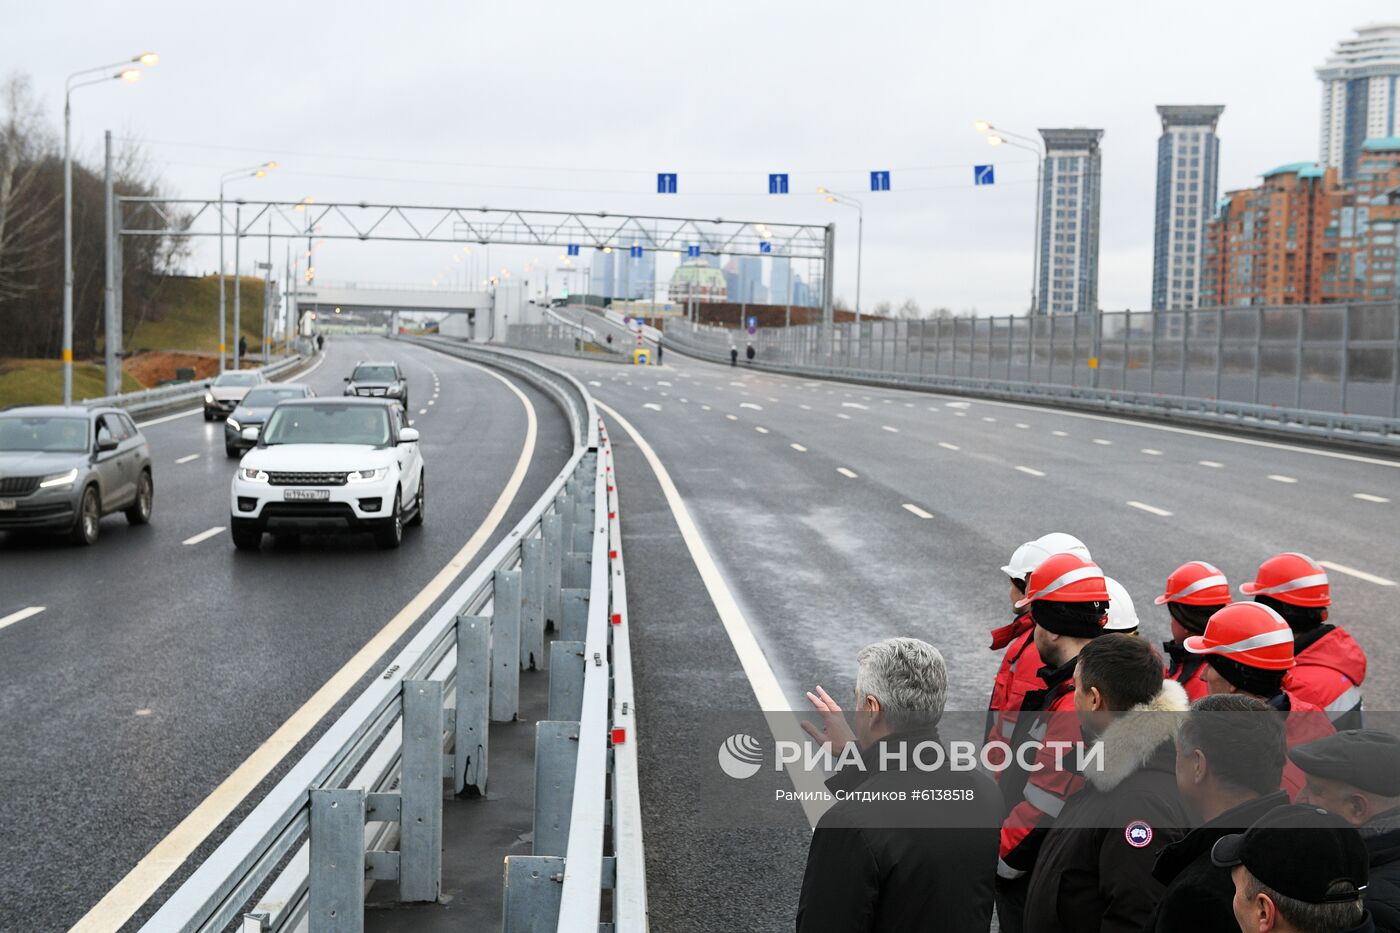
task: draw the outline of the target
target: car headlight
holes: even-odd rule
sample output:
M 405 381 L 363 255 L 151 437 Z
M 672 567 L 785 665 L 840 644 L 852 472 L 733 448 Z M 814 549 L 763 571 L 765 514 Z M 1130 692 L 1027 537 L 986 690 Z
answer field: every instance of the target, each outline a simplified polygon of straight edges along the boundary
M 238 474 L 243 480 L 256 483 L 266 483 L 270 480 L 267 473 L 256 467 L 243 467 L 239 469 Z
M 350 396 L 355 394 L 355 389 L 353 385 L 347 385 L 344 390 L 343 395 Z
M 351 472 L 347 474 L 347 483 L 352 483 L 367 482 L 382 478 L 387 474 L 387 468 L 375 468 Z
M 204 395 L 205 402 L 208 404 L 213 404 L 215 400 L 212 392 L 207 391 Z
M 399 385 L 393 385 L 388 388 L 388 395 L 397 396 L 403 394 L 403 387 Z
M 39 484 L 39 488 L 54 488 L 72 485 L 78 475 L 78 468 L 73 468 L 68 471 L 44 477 Z
M 241 429 L 241 423 L 232 417 L 226 418 L 226 425 L 232 428 L 234 432 L 239 432 Z

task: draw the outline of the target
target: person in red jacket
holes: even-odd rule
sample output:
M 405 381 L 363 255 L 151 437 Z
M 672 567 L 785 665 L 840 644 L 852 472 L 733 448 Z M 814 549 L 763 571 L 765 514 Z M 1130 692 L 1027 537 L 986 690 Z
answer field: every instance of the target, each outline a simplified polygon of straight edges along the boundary
M 1206 680 L 1211 694 L 1237 693 L 1256 697 L 1285 716 L 1285 741 L 1288 749 L 1336 733 L 1325 712 L 1294 694 L 1287 677 L 1295 668 L 1294 635 L 1287 622 L 1269 606 L 1256 603 L 1233 603 L 1212 615 L 1202 635 L 1188 637 L 1183 644 L 1187 651 L 1204 657 L 1207 663 Z M 1282 788 L 1295 800 L 1306 782 L 1306 775 L 1290 760 L 1283 769 Z
M 1046 687 L 1026 693 L 1019 708 L 1000 785 L 1007 813 L 1002 825 L 997 876 L 997 913 L 1002 933 L 1022 933 L 1028 882 L 1043 840 L 1068 799 L 1082 787 L 1083 780 L 1060 750 L 1082 744 L 1082 734 L 1074 703 L 1074 674 L 1081 649 L 1105 631 L 1110 596 L 1100 567 L 1070 552 L 1047 557 L 1029 576 L 1026 595 L 1014 607 L 1030 610 L 1035 646 L 1044 664 L 1038 673 Z M 996 762 L 991 746 L 986 751 L 989 761 Z
M 1290 677 L 1290 688 L 1296 696 L 1325 710 L 1338 730 L 1362 728 L 1362 688 L 1367 664 L 1365 652 L 1343 628 L 1327 623 L 1331 587 L 1325 569 L 1305 554 L 1290 552 L 1272 556 L 1261 565 L 1254 581 L 1241 585 L 1241 592 L 1275 611 L 1286 620 L 1294 634 L 1297 666 Z
M 1187 637 L 1204 634 L 1209 617 L 1232 601 L 1228 581 L 1222 572 L 1213 565 L 1203 561 L 1190 561 L 1175 569 L 1167 579 L 1164 593 L 1153 600 L 1157 606 L 1166 605 L 1170 614 L 1172 639 L 1162 644 L 1169 660 L 1166 676 L 1181 683 L 1191 701 L 1210 693 L 1204 678 L 1206 666 L 1204 658 L 1190 653 L 1182 646 Z
M 1028 609 L 1015 610 L 1014 605 L 1025 597 L 1027 580 L 1037 565 L 1055 553 L 1073 553 L 1085 560 L 1091 560 L 1087 547 L 1077 538 L 1063 532 L 1052 532 L 1018 547 L 1002 570 L 1009 579 L 1010 598 L 1015 616 L 1010 624 L 992 631 L 991 651 L 1004 651 L 990 699 L 987 717 L 986 740 L 1010 741 L 1017 715 L 1026 692 L 1045 689 L 1045 685 L 1037 673 L 1042 664 L 1033 639 L 1033 623 Z

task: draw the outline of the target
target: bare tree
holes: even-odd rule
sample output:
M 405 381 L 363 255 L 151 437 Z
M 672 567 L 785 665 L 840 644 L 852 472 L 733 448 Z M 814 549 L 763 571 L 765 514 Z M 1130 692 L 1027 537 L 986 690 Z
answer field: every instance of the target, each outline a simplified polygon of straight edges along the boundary
M 898 309 L 898 317 L 911 320 L 923 318 L 923 312 L 917 301 L 911 297 L 905 299 Z
M 885 318 L 887 319 L 892 317 L 893 308 L 891 303 L 885 299 L 876 304 L 871 312 L 871 316 Z
M 54 262 L 54 249 L 62 232 L 48 223 L 62 196 L 45 190 L 42 175 L 46 167 L 52 166 L 56 153 L 55 141 L 45 126 L 41 108 L 27 76 L 13 72 L 0 87 L 0 105 L 3 109 L 0 125 L 0 300 L 24 296 L 37 288 L 33 274 Z
M 844 296 L 836 296 L 833 300 L 833 309 L 841 311 L 850 311 L 850 306 Z

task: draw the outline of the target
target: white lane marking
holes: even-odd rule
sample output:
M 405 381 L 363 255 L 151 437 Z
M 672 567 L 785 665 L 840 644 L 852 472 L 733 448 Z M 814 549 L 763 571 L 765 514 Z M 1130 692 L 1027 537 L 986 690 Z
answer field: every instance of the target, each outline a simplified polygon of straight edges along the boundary
M 946 402 L 944 407 L 955 409 L 966 409 L 970 407 L 970 403 L 961 401 Z
M 739 408 L 746 408 L 759 411 L 763 410 L 761 405 L 749 402 L 741 402 Z
M 195 453 L 178 458 L 174 462 L 177 464 L 184 464 L 200 458 L 201 454 Z
M 1029 424 L 1025 423 L 1016 423 L 1015 427 L 1019 429 L 1029 429 Z
M 758 708 L 762 710 L 793 709 L 792 703 L 784 695 L 776 676 L 718 565 L 708 550 L 701 534 L 667 470 L 649 444 L 626 419 L 601 401 L 596 405 L 627 432 L 649 463 L 663 492 L 679 530 L 754 693 Z M 799 790 L 811 790 L 811 794 L 801 796 L 810 822 L 814 825 L 823 808 L 816 802 L 822 792 L 821 777 L 816 770 L 789 769 L 790 778 Z M 776 739 L 802 741 L 805 735 L 795 725 L 795 717 L 768 717 Z
M 663 391 L 658 394 L 663 397 L 669 397 L 669 393 L 664 391 Z
M 935 407 L 928 407 L 926 410 L 933 413 L 938 413 L 940 408 Z
M 910 403 L 906 402 L 905 404 L 904 402 L 904 407 L 908 408 L 912 408 L 915 407 L 913 403 Z
M 1130 500 L 1126 504 L 1131 507 L 1162 517 L 1170 517 L 1173 513 L 1167 510 L 1150 505 L 1134 500 Z
M 662 410 L 660 405 L 655 403 L 647 403 L 643 405 L 643 409 L 648 409 L 660 412 Z
M 1113 442 L 1110 440 L 1100 438 L 1096 438 L 1092 440 L 1094 444 L 1104 446 L 1111 446 Z
M 601 382 L 596 380 L 589 380 L 588 385 L 596 387 L 601 387 Z
M 1328 569 L 1347 575 L 1381 586 L 1397 586 L 1395 581 L 1366 572 L 1325 560 L 1319 560 L 1318 564 Z
M 431 406 L 435 404 L 436 399 L 434 398 L 429 400 L 428 405 Z
M 838 473 L 850 479 L 858 478 L 858 474 L 848 468 L 840 467 L 836 469 Z
M 767 397 L 767 400 L 771 403 L 776 403 L 780 401 L 777 397 Z
M 658 387 L 659 386 L 672 387 L 672 383 L 668 381 L 662 380 L 657 382 Z
M 967 413 L 968 412 L 959 410 L 954 412 L 954 415 L 960 417 L 966 417 Z
M 536 448 L 537 417 L 530 399 L 502 374 L 478 364 L 460 361 L 502 382 L 524 405 L 527 423 L 524 441 L 513 472 L 486 517 L 462 547 L 435 577 L 237 768 L 136 864 L 68 933 L 96 933 L 119 930 L 285 757 L 342 699 L 368 671 L 380 664 L 385 653 L 406 633 L 471 564 L 505 518 L 526 477 Z
M 46 607 L 40 606 L 31 606 L 0 618 L 0 630 L 45 611 Z
M 951 451 L 957 451 L 961 449 L 959 446 L 948 442 L 939 442 L 938 446 Z
M 1269 474 L 1267 478 L 1273 481 L 1286 484 L 1295 484 L 1299 481 L 1293 477 L 1277 474 Z
M 1389 503 L 1391 500 L 1385 497 L 1366 493 L 1355 493 L 1352 497 L 1359 500 L 1373 503 L 1382 504 Z
M 711 406 L 707 405 L 703 405 L 701 406 L 703 411 L 710 411 L 712 410 Z
M 418 410 L 418 415 L 423 415 L 427 413 L 427 409 L 426 408 L 422 408 Z
M 1218 469 L 1224 466 L 1221 462 L 1210 460 L 1199 460 L 1197 464 L 1205 467 Z
M 981 420 L 984 422 L 992 423 L 996 423 L 996 418 L 989 416 L 984 416 Z
M 811 411 L 812 407 L 806 404 L 801 404 L 800 407 L 801 410 Z
M 182 543 L 184 545 L 195 545 L 211 538 L 225 530 L 225 526 L 214 526 L 214 527 L 185 539 Z
M 736 415 L 732 414 L 726 414 L 726 419 L 733 421 L 737 421 L 738 419 Z
M 892 400 L 890 399 L 882 399 L 882 403 L 887 404 L 892 404 Z
M 686 404 L 688 403 L 688 398 L 684 397 L 683 396 L 680 400 L 681 403 Z
M 1060 437 L 1067 437 L 1068 433 L 1064 431 L 1060 430 L 1055 430 L 1051 432 L 1053 436 Z
M 730 381 L 728 384 L 731 386 L 737 386 L 741 388 L 745 386 L 745 382 L 735 381 Z
M 881 428 L 883 430 L 892 433 L 899 433 L 899 429 L 895 427 L 888 425 L 882 425 Z
M 1034 477 L 1042 477 L 1046 475 L 1044 472 L 1024 465 L 1019 465 L 1014 468 L 1021 472 Z
M 768 429 L 764 427 L 760 426 L 755 426 L 755 430 L 757 433 L 766 434 L 770 433 Z
M 846 420 L 851 420 L 851 416 L 844 413 L 838 413 L 837 416 L 839 419 Z
M 916 505 L 909 503 L 905 503 L 902 507 L 919 518 L 924 519 L 931 519 L 935 516 L 921 508 Z
M 868 410 L 868 406 L 859 403 L 851 402 L 843 402 L 841 407 L 863 410 Z
M 1164 453 L 1160 450 L 1152 448 L 1143 448 L 1139 451 L 1143 454 L 1151 456 L 1160 456 Z
M 807 452 L 808 448 L 798 443 L 791 443 L 790 446 L 793 450 L 800 452 Z

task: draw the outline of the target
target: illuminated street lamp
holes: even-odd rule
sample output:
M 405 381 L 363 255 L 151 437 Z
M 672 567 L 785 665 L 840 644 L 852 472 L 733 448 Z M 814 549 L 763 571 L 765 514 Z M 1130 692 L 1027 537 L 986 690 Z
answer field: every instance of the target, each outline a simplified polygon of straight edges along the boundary
M 824 195 L 824 200 L 828 203 L 834 203 L 856 208 L 858 215 L 858 239 L 855 320 L 858 325 L 861 320 L 861 273 L 863 249 L 863 207 L 860 201 L 852 197 L 838 193 L 828 188 L 819 186 L 816 193 Z
M 226 307 L 224 244 L 224 185 L 230 180 L 241 178 L 264 178 L 270 170 L 277 168 L 277 162 L 271 160 L 254 166 L 237 169 L 226 173 L 220 177 L 219 186 L 219 330 L 220 372 L 224 372 L 227 347 L 225 327 Z M 236 339 L 240 324 L 241 298 L 240 279 L 235 278 L 235 319 L 234 330 Z M 235 229 L 235 268 L 238 264 L 239 246 L 241 240 L 240 231 Z M 239 364 L 235 338 L 234 369 L 238 368 Z M 235 228 L 240 225 L 236 216 Z
M 1043 173 L 1045 154 L 1040 142 L 1031 137 L 1023 136 L 995 126 L 987 121 L 979 120 L 974 125 L 977 130 L 989 134 L 986 138 L 989 145 L 996 147 L 1005 145 L 1031 152 L 1037 156 L 1036 208 L 1034 217 L 1032 269 L 1032 282 L 1030 296 L 1030 310 L 1033 315 L 1038 311 L 1038 274 L 1040 258 L 1040 232 L 1043 195 Z

